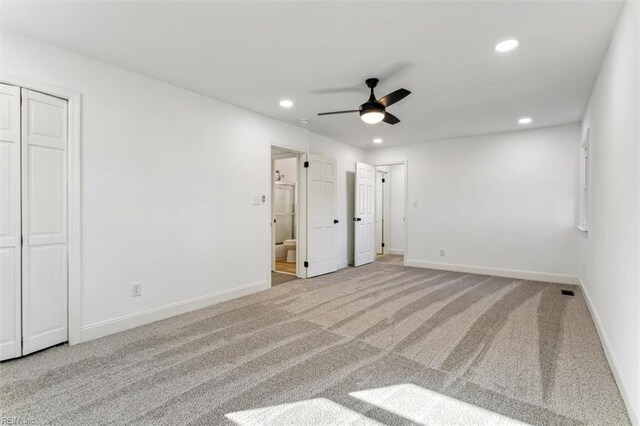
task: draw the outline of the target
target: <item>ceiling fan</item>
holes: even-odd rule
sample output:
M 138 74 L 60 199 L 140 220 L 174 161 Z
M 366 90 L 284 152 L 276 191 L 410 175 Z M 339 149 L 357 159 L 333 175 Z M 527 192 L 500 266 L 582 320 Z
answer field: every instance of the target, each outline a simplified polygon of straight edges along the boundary
M 359 112 L 361 118 L 365 123 L 374 124 L 384 121 L 386 123 L 394 125 L 401 121 L 393 114 L 386 112 L 386 108 L 398 102 L 410 94 L 411 92 L 403 88 L 397 90 L 377 100 L 374 94 L 374 89 L 380 81 L 376 78 L 370 78 L 365 81 L 367 86 L 371 89 L 371 93 L 369 99 L 356 110 L 350 110 L 318 113 L 319 116 L 327 115 L 351 113 Z

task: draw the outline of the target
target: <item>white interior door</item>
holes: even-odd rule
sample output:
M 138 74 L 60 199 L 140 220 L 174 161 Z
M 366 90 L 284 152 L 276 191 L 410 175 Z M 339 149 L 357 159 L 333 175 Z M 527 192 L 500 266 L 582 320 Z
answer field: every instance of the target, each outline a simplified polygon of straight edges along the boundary
M 355 215 L 354 222 L 355 226 L 354 239 L 354 267 L 373 262 L 375 258 L 375 226 L 374 228 L 375 214 L 374 183 L 375 170 L 373 165 L 356 162 L 356 168 L 355 191 Z
M 376 184 L 375 197 L 375 236 L 376 254 L 384 254 L 384 227 L 385 218 L 384 203 L 385 191 L 386 173 L 376 169 L 376 179 L 375 186 Z
M 21 356 L 21 257 L 20 180 L 20 88 L 6 85 L 0 84 L 0 322 L 0 360 L 8 359 Z
M 337 175 L 337 169 L 336 160 L 313 154 L 307 154 L 308 167 L 306 167 L 307 181 L 307 278 L 335 271 L 337 270 L 337 246 L 336 242 L 337 206 L 337 191 L 336 187 Z
M 67 101 L 22 88 L 22 233 L 23 237 L 22 262 L 22 319 L 23 355 L 66 341 L 68 336 L 67 301 L 67 170 L 66 162 L 67 138 Z

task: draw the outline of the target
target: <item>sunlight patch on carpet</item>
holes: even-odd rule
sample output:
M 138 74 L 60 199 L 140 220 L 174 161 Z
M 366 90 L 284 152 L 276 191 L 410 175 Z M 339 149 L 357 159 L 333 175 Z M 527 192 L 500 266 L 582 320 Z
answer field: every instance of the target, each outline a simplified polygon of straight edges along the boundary
M 417 423 L 433 425 L 478 425 L 507 426 L 524 425 L 526 424 L 482 408 L 421 387 L 413 384 L 402 384 L 349 393 L 353 397 Z
M 347 424 L 370 425 L 381 425 L 381 424 L 359 413 L 325 398 L 317 398 L 296 402 L 229 413 L 224 416 L 238 425 L 246 426 L 261 425 L 291 425 L 296 424 L 319 425 Z

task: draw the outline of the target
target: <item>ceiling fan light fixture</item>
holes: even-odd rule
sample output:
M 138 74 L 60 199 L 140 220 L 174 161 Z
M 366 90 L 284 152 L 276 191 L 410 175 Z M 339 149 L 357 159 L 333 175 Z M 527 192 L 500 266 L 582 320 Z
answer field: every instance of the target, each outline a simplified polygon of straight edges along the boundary
M 379 110 L 365 110 L 365 111 L 360 112 L 361 118 L 365 123 L 370 124 L 375 124 L 381 122 L 384 118 L 385 115 L 383 111 Z
M 368 124 L 376 124 L 383 121 L 388 124 L 393 125 L 398 124 L 400 121 L 396 116 L 386 111 L 387 107 L 393 105 L 408 96 L 411 92 L 403 88 L 394 91 L 379 99 L 377 99 L 374 93 L 374 89 L 380 81 L 376 78 L 368 78 L 365 82 L 370 91 L 370 96 L 368 100 L 359 107 L 359 109 L 335 111 L 330 112 L 318 113 L 318 116 L 355 113 L 358 112 L 362 120 Z

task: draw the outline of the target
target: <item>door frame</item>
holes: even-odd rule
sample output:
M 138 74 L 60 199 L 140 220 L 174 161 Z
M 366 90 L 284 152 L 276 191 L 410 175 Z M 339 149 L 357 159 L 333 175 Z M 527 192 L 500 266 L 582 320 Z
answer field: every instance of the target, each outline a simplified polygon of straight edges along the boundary
M 408 226 L 410 218 L 409 217 L 409 205 L 408 190 L 409 184 L 408 175 L 408 160 L 399 160 L 397 161 L 387 161 L 375 162 L 373 163 L 374 167 L 383 166 L 387 166 L 404 165 L 404 237 L 403 248 L 404 252 L 403 259 L 403 264 L 407 265 L 405 260 L 409 258 L 408 245 Z
M 68 272 L 67 276 L 68 330 L 68 345 L 74 345 L 81 342 L 82 316 L 82 231 L 81 225 L 82 215 L 81 192 L 81 93 L 70 89 L 35 80 L 22 76 L 1 71 L 0 76 L 1 83 L 35 91 L 67 100 L 67 122 L 68 128 L 67 145 L 67 240 Z
M 295 197 L 297 197 L 297 212 L 295 220 L 297 232 L 296 239 L 296 276 L 299 278 L 306 278 L 306 269 L 301 265 L 306 256 L 306 173 L 303 173 L 306 153 L 297 149 L 288 147 L 271 141 L 268 146 L 269 165 L 268 170 L 268 191 L 266 199 L 267 213 L 268 251 L 269 255 L 268 270 L 268 279 L 269 289 L 272 285 L 271 279 L 272 267 L 275 260 L 274 256 L 275 236 L 273 225 L 273 204 L 272 199 L 274 191 L 274 181 L 273 176 L 274 160 L 278 158 L 297 158 L 297 180 Z M 275 148 L 287 151 L 281 155 L 272 156 L 272 148 Z
M 378 173 L 383 174 L 385 181 L 382 185 L 382 201 L 381 205 L 382 209 L 382 221 L 381 225 L 382 229 L 381 236 L 382 240 L 381 242 L 383 245 L 389 236 L 390 226 L 387 216 L 390 214 L 390 203 L 384 183 L 390 182 L 389 172 L 385 170 L 379 170 L 378 167 L 387 167 L 385 166 L 374 166 L 375 176 L 375 184 L 377 187 L 378 181 Z M 376 256 L 380 254 L 384 255 L 388 253 L 388 248 L 383 246 L 382 247 L 382 253 L 377 253 L 377 239 L 376 242 Z M 377 231 L 377 222 L 378 218 L 377 203 L 377 192 L 375 192 L 376 196 L 375 220 L 376 222 L 376 233 Z

